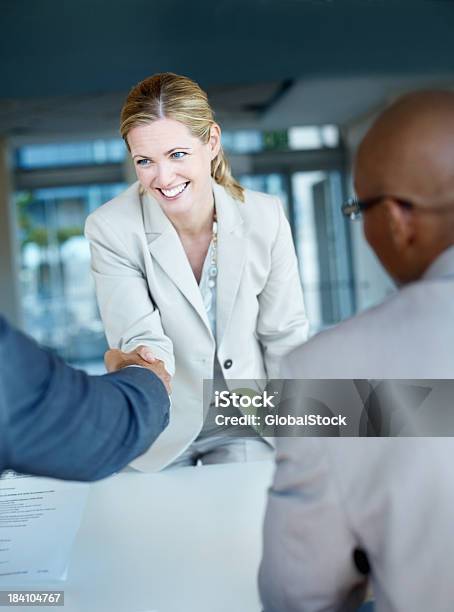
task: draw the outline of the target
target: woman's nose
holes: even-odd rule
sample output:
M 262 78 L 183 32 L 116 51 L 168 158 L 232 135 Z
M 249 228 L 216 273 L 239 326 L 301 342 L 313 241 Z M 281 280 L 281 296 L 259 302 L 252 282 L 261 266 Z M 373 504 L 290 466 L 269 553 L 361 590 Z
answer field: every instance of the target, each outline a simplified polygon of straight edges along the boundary
M 155 180 L 157 184 L 156 186 L 160 188 L 164 188 L 171 187 L 175 174 L 173 169 L 171 163 L 167 162 L 161 162 L 156 165 L 156 171 Z

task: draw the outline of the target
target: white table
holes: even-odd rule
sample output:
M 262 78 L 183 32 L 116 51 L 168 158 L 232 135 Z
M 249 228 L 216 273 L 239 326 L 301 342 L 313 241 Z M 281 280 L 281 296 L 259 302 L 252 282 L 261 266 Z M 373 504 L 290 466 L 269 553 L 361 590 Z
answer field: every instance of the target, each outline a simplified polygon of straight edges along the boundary
M 74 548 L 67 582 L 60 585 L 41 585 L 43 590 L 51 586 L 65 591 L 65 608 L 42 607 L 38 609 L 72 612 L 257 612 L 261 610 L 257 589 L 257 573 L 261 552 L 261 533 L 267 489 L 272 479 L 273 462 L 257 462 L 173 469 L 156 474 L 124 473 L 93 485 L 90 492 L 87 508 Z M 16 607 L 13 609 L 28 612 L 30 608 Z M 34 585 L 27 590 L 38 588 Z

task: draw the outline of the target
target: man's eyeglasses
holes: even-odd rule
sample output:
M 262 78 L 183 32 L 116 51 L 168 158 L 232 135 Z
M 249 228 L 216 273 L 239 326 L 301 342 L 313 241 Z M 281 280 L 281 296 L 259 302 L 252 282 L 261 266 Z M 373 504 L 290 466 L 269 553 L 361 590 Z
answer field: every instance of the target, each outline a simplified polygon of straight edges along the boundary
M 442 206 L 434 207 L 436 206 L 424 206 L 417 204 L 405 199 L 387 194 L 378 196 L 360 201 L 358 198 L 349 198 L 342 206 L 342 214 L 352 220 L 357 220 L 361 218 L 363 212 L 369 209 L 388 198 L 391 199 L 402 207 L 408 210 L 417 210 L 418 212 L 435 213 L 450 213 L 454 212 L 454 207 Z

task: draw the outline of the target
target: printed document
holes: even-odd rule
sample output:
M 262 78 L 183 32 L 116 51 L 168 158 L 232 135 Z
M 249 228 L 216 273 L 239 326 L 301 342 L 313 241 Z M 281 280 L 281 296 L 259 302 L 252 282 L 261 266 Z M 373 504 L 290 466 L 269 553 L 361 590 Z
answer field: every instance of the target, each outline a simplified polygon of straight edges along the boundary
M 0 585 L 65 579 L 71 551 L 83 515 L 89 488 L 89 484 L 61 481 L 52 479 L 20 475 L 13 472 L 6 472 L 0 479 Z

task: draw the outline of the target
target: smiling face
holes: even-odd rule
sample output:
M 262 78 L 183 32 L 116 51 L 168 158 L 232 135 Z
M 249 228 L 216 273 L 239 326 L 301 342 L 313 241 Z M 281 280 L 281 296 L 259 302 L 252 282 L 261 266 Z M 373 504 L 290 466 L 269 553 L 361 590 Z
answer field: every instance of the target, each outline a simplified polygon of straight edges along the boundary
M 220 146 L 220 129 L 216 124 L 212 125 L 209 141 L 205 144 L 195 137 L 183 123 L 167 118 L 163 118 L 146 125 L 139 125 L 130 130 L 127 137 L 137 176 L 141 184 L 158 202 L 163 210 L 168 216 L 183 215 L 189 213 L 193 214 L 211 204 L 213 200 L 211 181 L 211 162 L 218 153 Z

